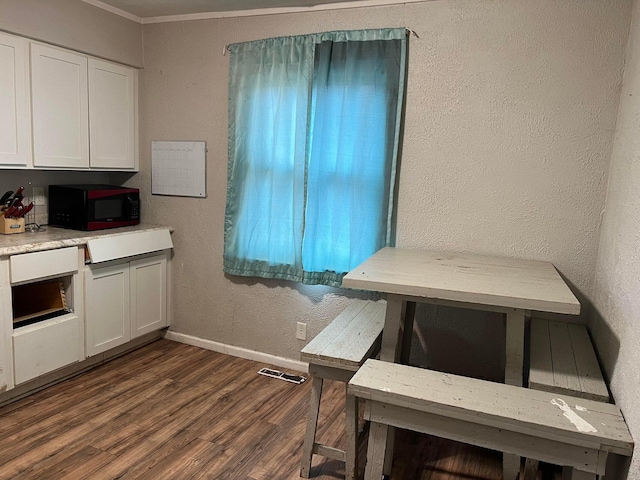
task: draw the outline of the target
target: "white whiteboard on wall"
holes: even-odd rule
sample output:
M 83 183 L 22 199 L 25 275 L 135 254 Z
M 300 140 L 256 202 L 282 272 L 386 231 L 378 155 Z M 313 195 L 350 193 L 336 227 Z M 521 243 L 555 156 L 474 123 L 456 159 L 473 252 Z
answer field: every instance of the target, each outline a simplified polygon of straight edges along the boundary
M 152 141 L 152 195 L 166 195 L 200 197 L 206 197 L 206 142 L 172 141 Z

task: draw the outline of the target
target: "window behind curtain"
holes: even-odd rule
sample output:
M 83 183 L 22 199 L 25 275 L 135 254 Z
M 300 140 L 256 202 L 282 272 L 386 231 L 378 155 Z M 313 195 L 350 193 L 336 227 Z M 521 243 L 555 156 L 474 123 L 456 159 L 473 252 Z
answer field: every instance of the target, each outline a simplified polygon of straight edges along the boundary
M 404 86 L 405 29 L 328 33 L 231 45 L 229 121 L 229 175 L 225 224 L 225 271 L 232 274 L 267 277 L 339 286 L 342 276 L 380 248 L 391 243 L 390 225 L 401 106 Z
M 400 51 L 400 40 L 359 42 L 323 42 L 316 46 L 312 94 L 310 146 L 307 199 L 303 248 L 303 265 L 306 271 L 317 272 L 325 271 L 348 272 L 387 243 L 387 214 L 389 206 L 390 172 L 392 167 L 394 138 L 386 133 L 395 126 L 398 72 L 394 68 L 399 58 L 393 54 Z
M 252 92 L 248 104 L 251 109 L 248 119 L 248 133 L 245 142 L 248 157 L 252 160 L 247 163 L 242 189 L 241 207 L 237 221 L 241 234 L 238 239 L 241 249 L 252 259 L 276 264 L 292 264 L 296 262 L 297 242 L 296 235 L 301 229 L 292 229 L 291 225 L 296 223 L 295 209 L 286 207 L 293 201 L 302 204 L 304 200 L 301 189 L 296 193 L 296 184 L 302 185 L 304 180 L 301 174 L 296 182 L 294 157 L 292 153 L 296 146 L 289 142 L 278 140 L 284 138 L 295 141 L 290 132 L 294 131 L 296 93 L 294 89 L 280 96 L 273 86 Z M 271 113 L 275 108 L 286 111 L 274 122 Z

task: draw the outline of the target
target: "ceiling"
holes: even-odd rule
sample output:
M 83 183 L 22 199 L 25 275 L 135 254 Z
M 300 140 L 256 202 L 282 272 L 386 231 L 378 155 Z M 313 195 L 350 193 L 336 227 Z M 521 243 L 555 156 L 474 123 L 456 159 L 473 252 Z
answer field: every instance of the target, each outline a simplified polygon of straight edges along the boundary
M 86 3 L 99 4 L 104 4 L 141 19 L 168 16 L 213 13 L 235 12 L 255 10 L 276 9 L 290 9 L 315 7 L 319 5 L 346 3 L 354 4 L 361 3 L 373 3 L 369 0 L 103 0 L 97 1 L 93 0 Z

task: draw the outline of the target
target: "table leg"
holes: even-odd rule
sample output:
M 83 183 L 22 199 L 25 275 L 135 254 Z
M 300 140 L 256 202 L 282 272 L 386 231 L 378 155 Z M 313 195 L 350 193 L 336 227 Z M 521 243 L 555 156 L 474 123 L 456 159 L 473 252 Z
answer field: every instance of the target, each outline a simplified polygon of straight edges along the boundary
M 397 296 L 393 295 L 387 295 L 387 305 L 380 357 L 381 361 L 396 362 L 401 358 L 403 343 L 403 331 L 406 331 L 405 319 L 406 315 L 407 303 Z M 374 437 L 370 435 L 368 451 L 368 455 L 375 457 L 377 462 L 381 462 L 383 469 L 384 475 L 390 475 L 392 464 L 395 431 L 393 427 L 380 429 Z
M 505 384 L 519 386 L 523 386 L 524 350 L 525 326 L 525 313 L 506 313 L 506 334 L 505 367 Z M 517 478 L 520 472 L 520 457 L 515 455 L 505 453 L 503 456 L 503 476 L 504 480 L 513 480 Z
M 380 356 L 380 360 L 394 363 L 397 362 L 400 356 L 401 341 L 400 341 L 403 328 L 405 314 L 406 304 L 401 298 L 395 295 L 387 295 L 387 305 L 382 340 Z
M 505 384 L 523 386 L 524 350 L 525 322 L 525 312 L 521 313 L 510 313 L 506 315 L 506 345 L 505 380 Z
M 407 301 L 406 304 L 402 333 L 402 342 L 399 363 L 406 365 L 408 365 L 410 357 L 413 334 L 413 329 L 416 307 L 416 302 Z
M 406 301 L 403 306 L 405 312 L 401 314 L 401 342 L 400 349 L 396 356 L 398 362 L 405 365 L 409 363 L 413 333 L 413 328 L 415 316 L 416 302 Z M 383 474 L 389 477 L 391 476 L 392 464 L 394 451 L 395 433 L 395 428 L 389 427 L 387 434 L 386 447 Z

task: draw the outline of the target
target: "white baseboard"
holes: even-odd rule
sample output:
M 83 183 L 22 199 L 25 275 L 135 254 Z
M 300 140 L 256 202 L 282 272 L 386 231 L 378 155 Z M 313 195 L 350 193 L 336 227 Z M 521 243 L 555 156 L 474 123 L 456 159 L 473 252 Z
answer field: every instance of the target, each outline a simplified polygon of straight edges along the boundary
M 265 353 L 225 344 L 189 335 L 171 331 L 166 331 L 164 335 L 166 339 L 206 349 L 217 352 L 267 364 L 304 373 L 308 373 L 308 364 L 304 362 L 294 360 Z

